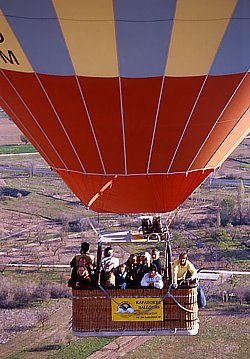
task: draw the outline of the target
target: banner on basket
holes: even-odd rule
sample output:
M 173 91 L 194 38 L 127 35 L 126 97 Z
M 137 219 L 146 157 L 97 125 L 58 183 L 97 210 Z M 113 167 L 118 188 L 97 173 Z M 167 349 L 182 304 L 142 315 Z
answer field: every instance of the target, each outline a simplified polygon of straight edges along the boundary
M 161 298 L 111 298 L 112 321 L 162 321 L 163 321 L 163 303 L 161 299 Z

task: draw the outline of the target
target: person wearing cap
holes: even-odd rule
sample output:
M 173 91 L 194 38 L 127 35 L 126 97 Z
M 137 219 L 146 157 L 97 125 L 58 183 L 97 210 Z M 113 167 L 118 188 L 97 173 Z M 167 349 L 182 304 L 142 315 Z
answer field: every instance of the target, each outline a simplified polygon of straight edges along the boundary
M 149 269 L 149 272 L 145 274 L 144 275 L 141 281 L 141 286 L 144 287 L 153 287 L 158 289 L 162 289 L 163 287 L 163 282 L 162 277 L 157 271 L 156 265 L 152 264 Z
M 105 287 L 115 287 L 115 277 L 114 266 L 110 259 L 107 262 L 106 260 L 105 267 L 101 270 L 100 281 L 101 285 Z
M 113 251 L 112 247 L 109 246 L 104 249 L 104 256 L 102 260 L 101 261 L 101 266 L 103 270 L 105 269 L 107 261 L 112 263 L 114 268 L 117 268 L 119 265 L 119 258 L 113 256 Z

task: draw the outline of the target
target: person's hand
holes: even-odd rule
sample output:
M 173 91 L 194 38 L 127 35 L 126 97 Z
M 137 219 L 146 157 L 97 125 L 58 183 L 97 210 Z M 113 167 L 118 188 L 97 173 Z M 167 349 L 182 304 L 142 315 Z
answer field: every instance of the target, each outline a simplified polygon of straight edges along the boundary
M 175 283 L 173 283 L 172 286 L 174 289 L 177 289 L 178 285 Z
M 78 287 L 80 286 L 80 282 L 76 282 L 75 286 L 76 284 L 76 287 Z
M 124 283 L 121 285 L 121 289 L 125 289 L 126 287 L 126 283 Z

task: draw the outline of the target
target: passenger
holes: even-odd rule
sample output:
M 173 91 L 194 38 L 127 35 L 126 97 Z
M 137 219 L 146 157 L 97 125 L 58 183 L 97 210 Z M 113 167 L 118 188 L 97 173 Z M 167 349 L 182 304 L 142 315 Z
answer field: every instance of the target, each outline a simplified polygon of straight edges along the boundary
M 101 285 L 105 287 L 115 287 L 115 279 L 114 266 L 112 262 L 111 261 L 107 261 L 105 264 L 105 267 L 102 271 L 101 269 L 100 281 Z
M 104 257 L 101 261 L 101 266 L 103 270 L 105 269 L 107 261 L 112 263 L 114 268 L 117 268 L 119 265 L 119 258 L 115 257 L 114 258 L 113 252 L 114 254 L 112 247 L 108 246 L 110 247 L 106 247 L 104 251 Z
M 180 283 L 184 280 L 186 279 L 187 272 L 188 274 L 189 272 L 191 282 L 192 280 L 194 281 L 197 277 L 197 272 L 193 264 L 188 260 L 188 256 L 186 252 L 184 252 L 179 255 L 179 259 L 176 259 L 173 264 L 173 288 L 177 288 Z
M 137 256 L 137 269 L 136 273 L 135 284 L 136 286 L 140 286 L 141 285 L 141 281 L 145 273 L 148 273 L 149 269 L 147 262 L 148 262 L 147 257 L 143 255 L 139 255 L 141 256 Z
M 78 266 L 80 257 L 82 257 L 86 258 L 87 263 L 90 267 L 93 272 L 96 268 L 95 257 L 89 253 L 89 244 L 88 242 L 84 242 L 81 244 L 80 255 L 77 255 L 71 260 L 70 265 L 73 268 Z
M 128 282 L 129 287 L 130 286 L 134 286 L 136 285 L 137 267 L 137 258 L 135 254 L 130 254 L 130 255 L 127 261 L 125 262 L 126 266 Z
M 78 268 L 81 267 L 86 267 L 88 270 L 90 274 L 90 272 L 91 270 L 87 260 L 85 257 L 80 257 L 77 262 L 78 262 L 78 265 L 74 267 L 73 267 L 72 271 L 71 276 L 72 277 L 76 276 Z
M 128 281 L 128 273 L 126 269 L 126 264 L 124 263 L 125 264 L 120 264 L 117 268 L 116 272 L 115 273 L 115 283 L 116 287 L 118 287 L 122 289 L 125 289 L 127 285 Z
M 73 267 L 71 275 L 71 279 L 74 281 L 77 276 L 77 274 L 79 267 L 83 267 L 86 268 L 89 274 L 91 281 L 91 282 L 93 285 L 96 281 L 96 276 L 95 272 L 93 272 L 87 261 L 88 260 L 84 257 L 80 257 L 78 263 L 79 264 L 75 267 Z
M 81 257 L 79 258 L 78 267 L 82 266 L 86 267 L 89 273 L 91 280 L 92 285 L 95 285 L 97 281 L 96 272 L 95 268 L 94 270 L 91 262 L 89 265 L 88 262 L 86 258 L 87 257 Z
M 191 282 L 196 282 L 197 278 L 197 272 L 194 266 L 188 259 L 188 253 L 184 252 L 180 254 L 179 259 L 175 260 L 173 266 L 173 274 L 174 278 L 173 283 L 173 287 L 176 288 L 181 284 L 181 282 L 186 280 L 187 278 Z M 197 283 L 197 295 L 198 307 L 203 309 L 206 305 L 206 298 L 203 290 L 198 280 Z
M 147 266 L 150 267 L 151 263 L 151 256 L 149 252 L 145 251 L 144 255 L 147 259 Z
M 139 255 L 137 255 L 136 262 L 137 267 L 139 267 L 142 263 L 142 256 L 144 255 L 141 254 Z
M 137 265 L 137 256 L 134 254 L 130 254 L 130 255 L 126 262 L 125 262 L 127 269 L 128 272 L 132 271 Z
M 163 274 L 162 271 L 162 265 L 160 259 L 160 254 L 159 250 L 155 249 L 153 249 L 151 253 L 152 260 L 152 264 L 155 264 L 157 268 L 157 272 L 161 275 Z
M 144 287 L 154 287 L 158 289 L 162 289 L 163 287 L 163 282 L 162 277 L 158 272 L 157 274 L 157 269 L 155 265 L 152 264 L 149 269 L 149 272 L 145 274 L 144 275 L 141 281 L 141 286 Z
M 68 282 L 68 286 L 73 288 L 76 289 L 90 289 L 91 285 L 91 280 L 90 275 L 87 268 L 83 266 L 79 266 L 77 270 L 77 272 L 75 276 L 72 276 Z

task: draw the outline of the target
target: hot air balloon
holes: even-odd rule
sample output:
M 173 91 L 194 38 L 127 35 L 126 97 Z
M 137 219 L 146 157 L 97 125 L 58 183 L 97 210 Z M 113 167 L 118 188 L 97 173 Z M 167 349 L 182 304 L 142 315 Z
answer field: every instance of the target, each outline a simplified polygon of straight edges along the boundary
M 99 212 L 164 212 L 173 210 L 187 198 L 215 168 L 219 166 L 249 131 L 249 60 L 250 56 L 249 39 L 249 15 L 250 7 L 248 1 L 163 1 L 102 1 L 75 1 L 47 0 L 38 2 L 26 1 L 3 1 L 1 5 L 0 59 L 1 63 L 1 105 L 51 166 L 83 202 L 92 209 Z
M 250 93 L 249 63 L 250 57 L 250 4 L 248 0 L 154 0 L 112 0 L 52 0 L 34 1 L 0 0 L 1 9 L 0 48 L 1 75 L 0 82 L 0 104 L 49 164 L 87 207 L 98 212 L 142 213 L 146 212 L 161 213 L 174 210 L 224 161 L 249 131 L 250 119 L 249 109 Z

